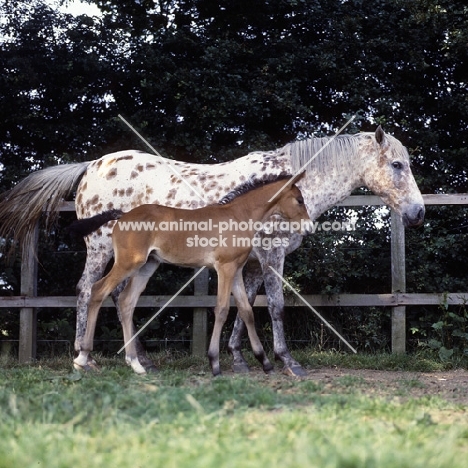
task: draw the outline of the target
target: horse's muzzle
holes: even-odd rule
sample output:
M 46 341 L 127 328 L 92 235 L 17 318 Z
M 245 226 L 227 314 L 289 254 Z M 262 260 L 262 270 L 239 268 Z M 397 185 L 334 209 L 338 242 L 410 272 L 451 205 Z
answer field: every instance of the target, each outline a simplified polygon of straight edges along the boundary
M 402 220 L 405 227 L 418 227 L 423 223 L 425 214 L 425 209 L 424 205 L 418 204 L 412 204 L 414 205 L 409 205 L 407 209 L 402 212 Z

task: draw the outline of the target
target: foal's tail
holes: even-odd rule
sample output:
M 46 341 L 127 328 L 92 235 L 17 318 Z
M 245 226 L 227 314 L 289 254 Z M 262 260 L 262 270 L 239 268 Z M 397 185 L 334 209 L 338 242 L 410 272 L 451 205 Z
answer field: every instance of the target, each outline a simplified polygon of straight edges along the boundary
M 70 193 L 91 162 L 78 163 L 53 166 L 30 174 L 10 190 L 0 195 L 0 238 L 14 240 L 8 253 L 13 254 L 17 241 L 22 250 L 26 249 L 33 239 L 35 227 L 43 212 L 47 212 L 46 229 L 50 229 L 58 215 L 58 208 L 63 199 Z
M 124 214 L 123 211 L 117 209 L 113 209 L 101 213 L 92 217 L 79 220 L 75 221 L 68 226 L 68 231 L 73 235 L 84 237 L 95 231 L 103 225 L 108 222 L 112 220 L 117 220 Z

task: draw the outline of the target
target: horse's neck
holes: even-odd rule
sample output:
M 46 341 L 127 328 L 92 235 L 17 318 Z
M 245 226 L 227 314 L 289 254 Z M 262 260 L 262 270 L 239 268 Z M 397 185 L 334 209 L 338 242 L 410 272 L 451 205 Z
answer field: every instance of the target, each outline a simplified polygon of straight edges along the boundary
M 330 157 L 320 156 L 312 161 L 307 167 L 307 176 L 297 183 L 298 188 L 301 189 L 311 219 L 315 219 L 327 210 L 336 205 L 351 194 L 353 190 L 363 185 L 363 169 L 365 161 L 359 151 L 351 152 L 341 154 L 341 160 L 334 160 Z
M 309 216 L 313 220 L 329 209 L 335 206 L 350 195 L 352 191 L 362 185 L 361 180 L 352 180 L 341 177 L 336 174 L 326 180 L 322 178 L 311 178 L 304 182 L 300 181 L 297 185 L 302 192 L 305 200 Z

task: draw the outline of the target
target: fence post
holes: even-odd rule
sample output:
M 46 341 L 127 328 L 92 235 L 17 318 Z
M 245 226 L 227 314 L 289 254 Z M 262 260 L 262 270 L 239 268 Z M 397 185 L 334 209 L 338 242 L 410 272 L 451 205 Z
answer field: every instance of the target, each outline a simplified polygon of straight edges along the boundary
M 19 344 L 18 358 L 20 363 L 28 363 L 32 361 L 36 358 L 36 341 L 37 313 L 35 308 L 20 308 L 20 321 Z M 20 291 L 21 295 L 32 297 L 37 296 L 37 251 L 39 232 L 39 225 L 36 224 L 30 245 L 27 250 L 22 250 L 21 255 L 21 282 Z
M 192 354 L 196 356 L 205 357 L 207 349 L 207 308 L 201 307 L 197 307 L 193 309 L 193 319 L 192 342 Z M 206 267 L 205 270 L 196 277 L 194 281 L 194 295 L 198 296 L 208 295 L 209 271 Z
M 406 288 L 405 255 L 405 230 L 400 216 L 392 210 L 391 215 L 391 265 L 392 287 L 392 293 L 405 292 Z M 391 327 L 392 333 L 392 353 L 405 353 L 406 349 L 406 306 L 397 306 L 392 308 L 392 314 L 391 319 L 392 323 Z

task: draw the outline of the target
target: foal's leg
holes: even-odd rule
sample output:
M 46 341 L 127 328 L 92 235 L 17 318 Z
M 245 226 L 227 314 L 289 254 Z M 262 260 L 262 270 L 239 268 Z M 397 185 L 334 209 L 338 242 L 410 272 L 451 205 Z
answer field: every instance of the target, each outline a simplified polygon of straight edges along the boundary
M 215 322 L 208 351 L 208 356 L 212 370 L 213 375 L 217 376 L 221 374 L 219 359 L 219 355 L 220 341 L 222 329 L 228 315 L 230 304 L 230 294 L 233 281 L 238 265 L 231 263 L 229 264 L 218 265 L 216 268 L 218 275 L 218 287 L 217 304 L 215 308 Z
M 78 356 L 74 361 L 75 368 L 85 370 L 91 370 L 88 361 L 89 354 L 92 350 L 96 323 L 100 308 L 103 302 L 115 288 L 119 284 L 133 273 L 141 265 L 132 265 L 128 267 L 122 267 L 115 263 L 109 274 L 94 284 L 91 290 L 91 295 L 89 301 L 88 317 L 86 331 L 80 346 L 80 352 Z
M 122 317 L 122 323 L 126 353 L 126 361 L 137 374 L 146 374 L 146 367 L 140 362 L 140 358 L 138 354 L 136 343 L 135 330 L 133 319 L 134 310 L 139 297 L 144 290 L 148 282 L 160 263 L 157 261 L 150 259 L 147 263 L 140 268 L 129 280 L 125 288 L 120 295 L 119 301 L 119 305 L 121 309 Z
M 145 368 L 147 372 L 156 372 L 157 368 L 153 362 L 149 359 L 144 348 L 141 343 L 138 336 L 134 340 L 139 362 Z M 115 305 L 120 322 L 122 322 L 122 316 L 119 298 L 121 293 L 126 287 L 128 283 L 128 280 L 126 280 L 118 286 L 111 294 L 112 299 Z M 136 329 L 134 323 L 133 326 L 133 334 L 136 334 Z
M 233 360 L 232 368 L 234 372 L 240 373 L 243 372 L 249 372 L 249 367 L 241 351 L 242 343 L 242 337 L 245 330 L 245 324 L 238 313 L 235 320 L 233 330 L 228 345 L 228 349 L 232 356 Z M 257 260 L 252 260 L 247 262 L 243 270 L 244 282 L 245 288 L 249 303 L 253 305 L 258 291 L 263 281 L 262 270 Z
M 283 371 L 286 375 L 303 376 L 307 374 L 297 361 L 293 359 L 288 349 L 285 338 L 283 321 L 284 309 L 283 285 L 281 279 L 270 269 L 271 265 L 282 277 L 285 256 L 298 248 L 302 241 L 302 236 L 298 234 L 287 234 L 276 232 L 270 235 L 280 237 L 288 240 L 288 247 L 274 247 L 267 250 L 260 247 L 254 248 L 255 255 L 260 263 L 262 279 L 265 283 L 265 289 L 267 297 L 269 313 L 272 321 L 274 351 L 276 359 L 281 360 L 284 366 Z M 242 371 L 248 369 L 247 365 L 240 351 L 242 335 L 245 327 L 238 316 L 229 343 L 229 347 L 234 359 L 233 370 Z M 261 283 L 259 270 L 256 262 L 249 262 L 244 269 L 244 279 L 250 304 L 253 304 L 256 293 Z M 263 233 L 258 233 L 262 238 L 269 236 Z
M 249 304 L 242 277 L 242 269 L 239 269 L 236 274 L 234 280 L 232 290 L 238 309 L 238 313 L 245 324 L 247 328 L 250 341 L 254 355 L 262 365 L 264 372 L 269 373 L 273 372 L 273 366 L 267 357 L 256 331 L 253 311 L 251 305 Z

